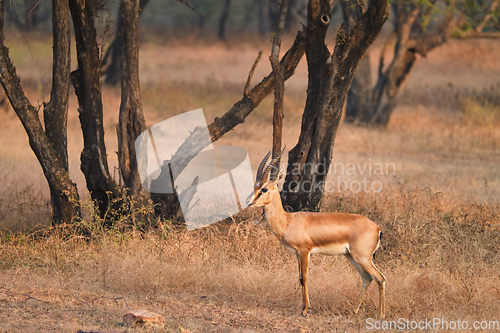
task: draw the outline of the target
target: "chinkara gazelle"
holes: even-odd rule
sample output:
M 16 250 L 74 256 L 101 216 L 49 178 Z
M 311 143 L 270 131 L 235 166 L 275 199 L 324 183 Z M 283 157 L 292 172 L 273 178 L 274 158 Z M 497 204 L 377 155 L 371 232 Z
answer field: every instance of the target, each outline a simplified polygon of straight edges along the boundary
M 247 198 L 247 205 L 252 206 L 263 206 L 269 227 L 285 248 L 297 256 L 303 297 L 303 308 L 302 315 L 306 316 L 309 305 L 308 288 L 307 283 L 309 259 L 311 254 L 338 255 L 345 255 L 359 273 L 362 279 L 362 289 L 354 307 L 354 313 L 357 313 L 369 286 L 373 279 L 377 281 L 379 288 L 380 315 L 383 319 L 385 315 L 385 277 L 373 263 L 373 256 L 380 244 L 381 232 L 379 227 L 372 221 L 360 215 L 334 212 L 328 213 L 321 213 L 301 212 L 289 213 L 284 211 L 281 201 L 278 184 L 286 174 L 286 165 L 282 166 L 276 178 L 270 179 L 271 171 L 284 150 L 266 166 L 270 153 L 265 156 L 258 169 L 253 193 Z

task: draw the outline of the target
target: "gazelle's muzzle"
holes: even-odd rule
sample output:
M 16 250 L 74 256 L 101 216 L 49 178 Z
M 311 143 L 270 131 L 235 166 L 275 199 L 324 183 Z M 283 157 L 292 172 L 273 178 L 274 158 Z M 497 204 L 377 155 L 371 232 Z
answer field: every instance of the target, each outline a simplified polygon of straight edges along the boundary
M 249 207 L 254 205 L 255 204 L 254 199 L 255 193 L 252 193 L 247 197 L 246 202 L 247 206 L 249 206 Z

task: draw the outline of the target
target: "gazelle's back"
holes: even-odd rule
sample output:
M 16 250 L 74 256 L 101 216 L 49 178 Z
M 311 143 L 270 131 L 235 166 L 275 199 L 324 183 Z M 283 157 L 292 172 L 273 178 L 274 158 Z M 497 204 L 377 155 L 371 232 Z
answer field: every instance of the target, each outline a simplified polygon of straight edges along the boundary
M 283 235 L 283 240 L 294 247 L 298 246 L 306 248 L 316 253 L 336 255 L 349 253 L 353 251 L 357 254 L 357 249 L 361 244 L 363 248 L 363 254 L 371 256 L 378 246 L 380 228 L 371 220 L 363 216 L 355 214 L 333 212 L 325 213 L 297 212 L 289 215 L 289 222 L 288 227 Z

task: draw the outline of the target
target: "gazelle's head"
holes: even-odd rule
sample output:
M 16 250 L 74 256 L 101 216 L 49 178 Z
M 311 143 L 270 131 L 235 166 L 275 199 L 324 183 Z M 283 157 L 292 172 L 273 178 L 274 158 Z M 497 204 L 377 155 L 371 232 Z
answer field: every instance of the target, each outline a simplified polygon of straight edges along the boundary
M 248 206 L 264 206 L 272 202 L 277 193 L 279 198 L 279 191 L 277 186 L 284 177 L 286 173 L 286 165 L 282 166 L 277 176 L 271 180 L 271 172 L 274 166 L 284 152 L 284 148 L 279 155 L 275 158 L 265 167 L 271 153 L 269 151 L 260 164 L 257 172 L 256 181 L 253 192 L 249 196 L 246 201 Z

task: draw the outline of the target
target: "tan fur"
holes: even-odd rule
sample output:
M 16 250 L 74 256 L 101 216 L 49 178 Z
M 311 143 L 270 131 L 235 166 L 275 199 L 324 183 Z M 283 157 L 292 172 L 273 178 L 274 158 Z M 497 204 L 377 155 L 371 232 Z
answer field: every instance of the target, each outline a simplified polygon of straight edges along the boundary
M 367 218 L 360 215 L 343 213 L 316 213 L 304 212 L 288 213 L 284 211 L 277 185 L 284 176 L 286 170 L 284 165 L 275 181 L 258 181 L 253 192 L 247 200 L 249 206 L 263 206 L 269 227 L 286 249 L 296 254 L 299 265 L 299 270 L 303 293 L 303 309 L 302 314 L 306 316 L 309 305 L 307 286 L 307 276 L 310 254 L 315 253 L 330 255 L 345 255 L 359 273 L 363 282 L 362 290 L 354 307 L 354 313 L 357 313 L 369 285 L 374 278 L 379 285 L 380 311 L 381 318 L 385 317 L 385 277 L 372 262 L 373 255 L 380 243 L 380 228 L 373 222 Z

